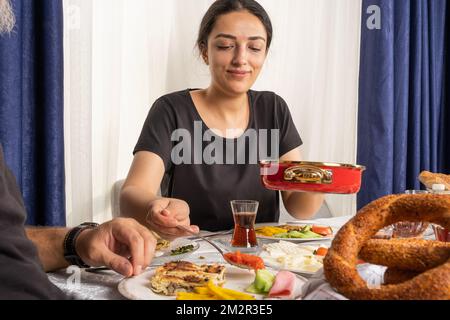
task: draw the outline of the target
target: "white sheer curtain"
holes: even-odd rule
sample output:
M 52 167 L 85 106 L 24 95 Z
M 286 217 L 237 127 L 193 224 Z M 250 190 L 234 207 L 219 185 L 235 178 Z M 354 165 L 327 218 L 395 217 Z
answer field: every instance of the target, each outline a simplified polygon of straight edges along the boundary
M 118 180 L 125 178 L 132 160 L 131 153 L 149 109 L 155 99 L 166 93 L 191 87 L 205 87 L 209 82 L 208 70 L 197 56 L 194 46 L 200 20 L 212 0 L 64 0 L 65 20 L 65 93 L 66 174 L 67 220 L 70 226 L 86 220 L 103 221 L 111 218 L 111 196 L 114 183 Z M 361 10 L 361 0 L 260 0 L 270 15 L 274 26 L 274 40 L 266 66 L 255 86 L 256 90 L 269 90 L 277 92 L 288 102 L 297 127 L 304 141 L 303 156 L 305 160 L 355 163 L 359 57 L 359 41 Z M 334 215 L 354 214 L 355 196 L 327 196 L 327 201 Z
M 92 155 L 92 59 L 91 55 L 92 49 L 92 2 L 81 0 L 64 1 L 64 65 L 65 69 L 64 84 L 65 121 L 64 125 L 65 135 L 66 201 L 67 225 L 73 226 L 85 221 L 92 221 L 93 211 L 93 189 L 92 182 L 95 178 L 93 174 L 92 165 L 94 160 Z

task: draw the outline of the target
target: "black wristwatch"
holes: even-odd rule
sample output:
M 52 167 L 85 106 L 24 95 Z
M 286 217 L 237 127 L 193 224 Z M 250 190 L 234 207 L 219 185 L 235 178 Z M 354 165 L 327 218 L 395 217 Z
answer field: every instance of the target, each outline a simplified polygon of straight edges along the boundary
M 64 251 L 64 258 L 71 264 L 69 265 L 74 265 L 78 266 L 82 268 L 86 268 L 91 267 L 83 262 L 83 261 L 78 254 L 75 247 L 76 241 L 79 235 L 83 230 L 88 229 L 93 229 L 99 226 L 99 224 L 90 222 L 86 222 L 70 230 L 65 237 L 63 245 Z

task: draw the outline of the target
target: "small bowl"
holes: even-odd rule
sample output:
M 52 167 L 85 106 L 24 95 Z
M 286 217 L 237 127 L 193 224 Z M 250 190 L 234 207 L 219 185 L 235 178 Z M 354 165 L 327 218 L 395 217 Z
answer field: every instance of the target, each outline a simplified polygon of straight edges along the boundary
M 438 225 L 432 224 L 434 225 L 432 225 L 436 240 L 446 242 L 450 242 L 450 230 L 448 229 L 446 229 Z
M 393 225 L 393 230 L 392 237 L 395 238 L 412 238 L 419 237 L 423 236 L 424 232 L 425 232 L 429 225 L 427 222 L 413 222 L 406 221 L 402 222 L 398 222 Z

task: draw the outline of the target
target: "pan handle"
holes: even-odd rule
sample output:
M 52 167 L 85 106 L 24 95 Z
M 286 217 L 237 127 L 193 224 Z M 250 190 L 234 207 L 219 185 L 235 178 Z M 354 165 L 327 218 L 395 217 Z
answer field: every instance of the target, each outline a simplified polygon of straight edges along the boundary
M 284 180 L 287 181 L 308 184 L 331 184 L 333 181 L 333 171 L 324 169 L 315 166 L 309 165 L 297 165 L 299 166 L 290 167 L 284 171 Z

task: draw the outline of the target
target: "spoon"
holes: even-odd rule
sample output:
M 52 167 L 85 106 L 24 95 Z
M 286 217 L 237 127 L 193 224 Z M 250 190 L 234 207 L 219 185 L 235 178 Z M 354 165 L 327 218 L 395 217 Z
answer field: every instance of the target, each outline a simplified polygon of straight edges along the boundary
M 215 248 L 222 256 L 225 261 L 230 264 L 243 269 L 253 270 L 253 268 L 243 264 L 239 264 L 233 261 L 226 256 L 224 251 L 218 246 L 213 242 L 206 238 L 195 233 L 188 228 L 184 226 L 180 225 L 177 225 L 177 228 L 181 230 L 196 236 L 197 237 L 205 241 Z

